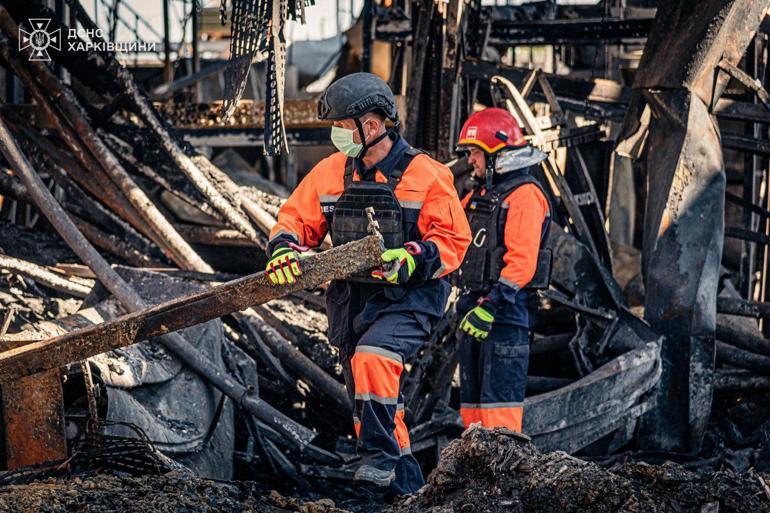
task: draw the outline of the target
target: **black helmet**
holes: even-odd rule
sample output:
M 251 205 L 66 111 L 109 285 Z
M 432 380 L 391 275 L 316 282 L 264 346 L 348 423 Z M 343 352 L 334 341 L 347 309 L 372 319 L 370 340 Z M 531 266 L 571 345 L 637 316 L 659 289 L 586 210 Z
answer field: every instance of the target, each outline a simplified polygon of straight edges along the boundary
M 371 73 L 359 72 L 342 77 L 331 84 L 321 96 L 318 103 L 318 119 L 332 121 L 351 118 L 356 119 L 369 112 L 380 110 L 385 117 L 397 124 L 398 120 L 395 98 L 391 89 L 382 79 Z

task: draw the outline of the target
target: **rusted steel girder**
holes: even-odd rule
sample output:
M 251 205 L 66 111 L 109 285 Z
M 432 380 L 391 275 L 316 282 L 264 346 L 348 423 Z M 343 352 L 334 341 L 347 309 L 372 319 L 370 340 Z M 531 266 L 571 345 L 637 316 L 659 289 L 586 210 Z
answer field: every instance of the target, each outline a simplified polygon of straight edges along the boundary
M 642 417 L 637 443 L 642 447 L 661 450 L 696 452 L 700 447 L 711 410 L 714 376 L 717 287 L 724 235 L 725 174 L 718 127 L 711 111 L 730 78 L 717 70 L 721 60 L 737 65 L 760 24 L 768 6 L 767 0 L 679 0 L 660 3 L 634 85 L 651 112 L 649 127 L 642 126 L 642 109 L 629 109 L 619 141 L 618 153 L 629 154 L 628 147 L 641 140 L 640 133 L 647 131 L 646 149 L 647 193 L 643 246 L 643 273 L 646 291 L 645 316 L 655 330 L 665 336 L 662 351 L 663 368 L 658 395 L 658 407 Z
M 4 439 L 6 451 L 6 465 L 9 470 L 30 465 L 67 458 L 67 450 L 64 425 L 63 396 L 59 369 L 53 369 L 33 376 L 28 376 L 16 381 L 2 385 L 3 418 L 4 426 Z

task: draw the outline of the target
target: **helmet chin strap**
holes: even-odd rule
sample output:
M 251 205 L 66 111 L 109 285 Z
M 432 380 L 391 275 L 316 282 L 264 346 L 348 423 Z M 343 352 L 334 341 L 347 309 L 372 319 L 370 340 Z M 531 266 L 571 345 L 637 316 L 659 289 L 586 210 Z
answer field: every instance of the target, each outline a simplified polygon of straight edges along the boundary
M 358 118 L 353 118 L 354 121 L 358 130 L 362 145 L 363 146 L 361 152 L 356 157 L 356 159 L 363 159 L 369 148 L 373 147 L 386 137 L 392 133 L 397 132 L 400 125 L 400 121 L 397 121 L 394 126 L 388 129 L 383 133 L 378 136 L 372 141 L 367 144 L 363 127 L 363 125 Z
M 486 154 L 486 171 L 485 175 L 486 181 L 486 188 L 489 189 L 493 186 L 493 180 L 495 169 L 497 154 Z

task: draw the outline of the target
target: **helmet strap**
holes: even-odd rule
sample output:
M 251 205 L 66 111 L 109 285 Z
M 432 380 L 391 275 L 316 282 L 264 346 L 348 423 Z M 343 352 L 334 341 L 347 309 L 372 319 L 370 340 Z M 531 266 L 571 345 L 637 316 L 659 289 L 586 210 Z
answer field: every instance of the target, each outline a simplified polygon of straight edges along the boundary
M 497 154 L 486 154 L 486 171 L 485 175 L 486 181 L 486 188 L 489 189 L 493 186 L 493 179 L 495 171 L 495 167 L 497 156 Z
M 362 150 L 356 158 L 360 160 L 364 158 L 369 148 L 373 147 L 386 137 L 387 137 L 392 133 L 398 130 L 401 121 L 397 121 L 393 127 L 389 128 L 369 143 L 365 142 L 365 135 L 362 122 L 357 118 L 353 118 L 354 121 L 358 130 L 362 145 Z

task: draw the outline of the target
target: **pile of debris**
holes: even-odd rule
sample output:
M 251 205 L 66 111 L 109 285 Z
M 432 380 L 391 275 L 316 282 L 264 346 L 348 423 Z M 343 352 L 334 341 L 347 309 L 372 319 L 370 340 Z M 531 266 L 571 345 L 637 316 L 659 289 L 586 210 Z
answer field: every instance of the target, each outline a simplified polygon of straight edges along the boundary
M 617 465 L 609 469 L 573 457 L 561 451 L 543 454 L 524 438 L 503 430 L 489 430 L 474 428 L 465 432 L 462 439 L 453 442 L 444 451 L 439 465 L 429 477 L 427 486 L 413 496 L 399 502 L 387 511 L 403 513 L 436 512 L 511 511 L 525 513 L 557 513 L 654 512 L 669 513 L 737 512 L 753 513 L 770 511 L 770 489 L 767 476 L 751 472 L 739 475 L 729 471 L 709 473 L 694 473 L 672 462 L 660 466 L 631 462 Z
M 50 479 L 23 486 L 16 485 L 3 488 L 0 492 L 0 511 L 20 513 L 37 513 L 47 511 L 76 511 L 84 513 L 92 513 L 112 511 L 125 511 L 126 505 L 130 504 L 133 513 L 169 513 L 184 512 L 239 513 L 245 511 L 257 513 L 345 513 L 345 510 L 336 508 L 331 500 L 308 501 L 304 502 L 284 497 L 277 493 L 263 494 L 250 483 L 242 482 L 227 483 L 198 479 L 185 475 L 170 474 L 165 476 L 123 477 L 100 476 L 92 478 L 60 480 Z

